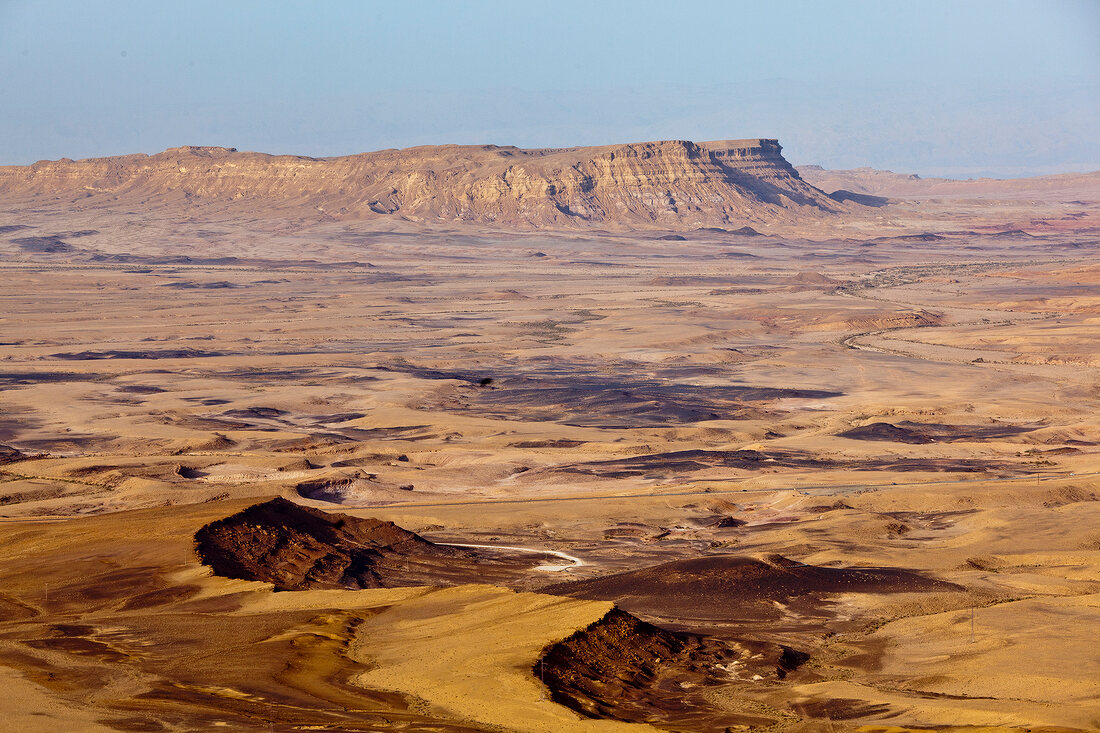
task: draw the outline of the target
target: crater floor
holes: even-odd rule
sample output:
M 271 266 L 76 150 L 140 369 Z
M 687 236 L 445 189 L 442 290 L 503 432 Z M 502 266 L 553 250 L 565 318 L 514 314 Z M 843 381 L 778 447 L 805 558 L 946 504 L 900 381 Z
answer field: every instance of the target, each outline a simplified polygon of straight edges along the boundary
M 41 201 L 0 206 L 0 676 L 11 696 L 0 702 L 0 717 L 26 730 L 186 731 L 218 725 L 234 730 L 609 731 L 1012 729 L 1085 731 L 1100 728 L 1100 658 L 1090 637 L 1100 614 L 1100 263 L 1095 191 L 1044 189 L 1005 203 L 970 190 L 879 204 L 873 216 L 840 221 L 835 229 L 754 236 L 714 230 L 634 233 L 508 232 L 392 220 L 371 223 L 249 215 L 247 209 L 163 208 L 141 219 L 127 209 Z M 201 528 L 272 498 L 372 522 L 269 542 L 259 522 L 235 540 L 252 566 L 278 571 L 255 581 L 213 574 L 194 542 Z M 633 660 L 614 635 L 638 635 L 652 655 Z M 564 642 L 583 664 L 565 664 Z

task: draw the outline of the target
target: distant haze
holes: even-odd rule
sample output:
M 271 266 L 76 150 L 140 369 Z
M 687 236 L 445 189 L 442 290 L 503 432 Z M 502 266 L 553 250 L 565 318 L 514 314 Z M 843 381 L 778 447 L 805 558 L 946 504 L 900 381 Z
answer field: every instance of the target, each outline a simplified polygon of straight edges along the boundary
M 666 139 L 780 138 L 789 161 L 835 168 L 869 166 L 928 175 L 1004 177 L 1100 169 L 1100 2 L 1072 1 L 681 3 L 612 2 L 220 3 L 0 1 L 0 164 L 147 152 L 188 144 L 321 156 L 424 144 L 457 143 L 552 147 Z

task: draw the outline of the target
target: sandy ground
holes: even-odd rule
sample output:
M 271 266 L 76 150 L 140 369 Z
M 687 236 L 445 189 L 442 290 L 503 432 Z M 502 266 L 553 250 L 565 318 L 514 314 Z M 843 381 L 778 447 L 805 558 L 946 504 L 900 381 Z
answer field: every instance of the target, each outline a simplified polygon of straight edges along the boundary
M 0 673 L 13 695 L 0 705 L 0 728 L 89 730 L 300 729 L 312 725 L 334 730 L 645 730 L 642 724 L 587 719 L 545 699 L 530 670 L 544 648 L 599 619 L 611 601 L 657 625 L 725 638 L 769 660 L 783 644 L 810 656 L 783 679 L 763 668 L 707 693 L 712 705 L 760 728 L 791 731 L 963 726 L 1079 730 L 1100 729 L 1100 658 L 1091 639 L 1100 584 L 1100 305 L 1094 199 L 1073 188 L 1073 203 L 1051 190 L 1007 204 L 979 197 L 920 199 L 838 227 L 836 238 L 751 237 L 699 231 L 672 242 L 647 234 L 538 234 L 259 218 L 181 211 L 140 220 L 121 211 L 26 205 L 1 209 L 0 225 L 32 227 L 0 235 L 0 444 L 20 453 L 0 453 Z M 564 553 L 584 563 L 514 579 L 510 587 L 274 592 L 267 585 L 215 578 L 197 564 L 190 537 L 202 524 L 275 494 L 318 508 L 387 519 L 439 542 L 523 547 Z M 709 556 L 775 554 L 820 567 L 900 567 L 959 585 L 952 592 L 838 594 L 781 599 L 766 616 L 675 617 L 646 602 L 644 593 L 587 602 L 536 593 L 546 585 Z M 8 240 L 29 233 L 67 237 L 77 251 L 28 254 Z M 929 241 L 899 235 L 966 230 Z
M 498 589 L 473 586 L 441 590 L 373 617 L 364 628 L 350 656 L 373 662 L 378 666 L 355 680 L 361 685 L 411 694 L 450 717 L 521 731 L 610 731 L 647 730 L 648 726 L 584 719 L 566 708 L 550 702 L 538 679 L 531 674 L 531 661 L 538 656 L 548 639 L 562 638 L 598 620 L 612 606 L 537 594 L 516 594 Z M 501 640 L 489 645 L 487 639 Z
M 18 730 L 32 733 L 55 731 L 62 729 L 88 731 L 99 733 L 118 730 L 117 728 L 101 725 L 95 721 L 95 712 L 73 706 L 45 692 L 41 686 L 28 680 L 12 667 L 0 667 L 0 674 L 5 692 L 3 723 L 11 730 Z

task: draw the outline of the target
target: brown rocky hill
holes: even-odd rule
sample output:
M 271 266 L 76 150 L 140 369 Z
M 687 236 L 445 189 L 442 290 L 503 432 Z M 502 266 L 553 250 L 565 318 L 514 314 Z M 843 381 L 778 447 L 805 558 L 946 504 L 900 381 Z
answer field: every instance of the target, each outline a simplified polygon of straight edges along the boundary
M 230 578 L 271 582 L 277 590 L 299 590 L 320 588 L 351 589 L 431 585 L 445 586 L 474 582 L 505 584 L 526 574 L 539 556 L 525 555 L 518 557 L 491 551 L 479 552 L 431 542 L 388 521 L 320 511 L 277 497 L 201 527 L 195 536 L 195 548 L 202 562 L 217 574 Z
M 529 150 L 494 146 L 429 146 L 328 158 L 278 156 L 213 147 L 178 147 L 150 156 L 142 154 L 83 160 L 41 161 L 32 165 L 0 167 L 0 198 L 15 201 L 48 198 L 85 207 L 140 206 L 146 209 L 183 205 L 341 219 L 397 218 L 421 222 L 466 221 L 514 227 L 686 228 L 806 221 L 850 210 L 859 204 L 837 202 L 806 182 L 783 157 L 777 140 L 753 139 L 697 143 L 679 140 L 592 147 Z

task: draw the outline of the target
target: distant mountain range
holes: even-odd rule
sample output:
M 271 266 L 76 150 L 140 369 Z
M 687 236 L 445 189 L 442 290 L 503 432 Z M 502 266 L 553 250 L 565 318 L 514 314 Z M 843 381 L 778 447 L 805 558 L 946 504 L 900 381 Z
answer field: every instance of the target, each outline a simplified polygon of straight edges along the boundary
M 857 194 L 894 198 L 918 198 L 926 196 L 957 196 L 971 194 L 994 195 L 1004 198 L 1011 198 L 1015 195 L 1033 195 L 1038 191 L 1071 191 L 1079 189 L 1095 192 L 1100 184 L 1100 172 L 1082 173 L 1069 173 L 1036 177 L 1003 179 L 985 178 L 962 180 L 947 178 L 926 178 L 913 174 L 902 174 L 865 167 L 847 170 L 828 170 L 816 165 L 797 166 L 798 174 L 807 182 L 825 191 L 834 192 L 840 190 Z

